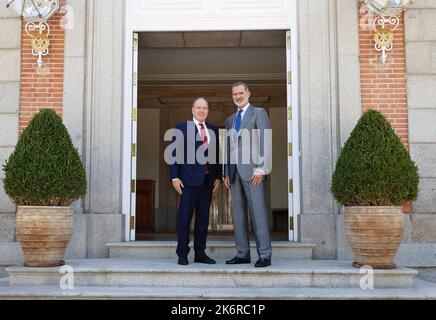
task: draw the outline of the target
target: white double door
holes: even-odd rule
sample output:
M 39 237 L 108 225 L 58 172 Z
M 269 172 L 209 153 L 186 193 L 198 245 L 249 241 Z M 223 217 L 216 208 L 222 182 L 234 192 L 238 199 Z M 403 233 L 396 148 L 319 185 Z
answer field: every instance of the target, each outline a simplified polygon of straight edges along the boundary
M 224 0 L 217 1 L 202 0 L 130 0 L 126 2 L 125 30 L 124 93 L 123 182 L 122 188 L 123 198 L 122 210 L 125 217 L 125 239 L 135 241 L 136 201 L 136 188 L 137 124 L 138 90 L 138 32 L 220 31 L 277 30 L 286 30 L 286 53 L 287 97 L 288 185 L 288 217 L 289 241 L 299 241 L 300 187 L 300 175 L 299 120 L 298 56 L 297 7 L 296 0 Z

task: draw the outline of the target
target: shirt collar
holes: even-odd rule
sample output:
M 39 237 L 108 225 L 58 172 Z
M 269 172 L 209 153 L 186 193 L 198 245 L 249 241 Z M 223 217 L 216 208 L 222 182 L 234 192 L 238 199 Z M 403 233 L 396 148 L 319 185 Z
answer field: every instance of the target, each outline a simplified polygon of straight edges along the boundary
M 193 119 L 193 120 L 196 126 L 198 127 L 200 124 L 200 122 L 194 118 Z M 203 123 L 205 126 L 206 128 L 206 123 L 205 122 Z
M 242 111 L 241 116 L 243 113 L 244 115 L 250 105 L 250 103 L 248 103 L 243 109 L 242 107 Z M 238 108 L 237 111 L 238 112 L 241 110 Z

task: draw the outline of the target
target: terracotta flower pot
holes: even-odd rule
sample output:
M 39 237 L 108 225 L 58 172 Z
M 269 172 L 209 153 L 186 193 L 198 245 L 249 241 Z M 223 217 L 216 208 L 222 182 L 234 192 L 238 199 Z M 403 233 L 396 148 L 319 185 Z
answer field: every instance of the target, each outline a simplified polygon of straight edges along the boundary
M 72 235 L 74 213 L 72 207 L 54 207 L 32 206 L 17 206 L 16 230 L 17 238 L 22 248 L 26 259 L 25 266 L 32 267 L 51 267 L 63 265 L 64 254 Z
M 404 221 L 404 215 L 401 207 L 376 207 L 378 206 L 366 207 L 345 207 L 345 213 L 344 220 L 347 237 L 353 252 L 357 260 L 353 265 L 357 267 L 368 265 L 376 269 L 391 269 L 396 267 L 394 261 L 400 244 L 403 237 Z

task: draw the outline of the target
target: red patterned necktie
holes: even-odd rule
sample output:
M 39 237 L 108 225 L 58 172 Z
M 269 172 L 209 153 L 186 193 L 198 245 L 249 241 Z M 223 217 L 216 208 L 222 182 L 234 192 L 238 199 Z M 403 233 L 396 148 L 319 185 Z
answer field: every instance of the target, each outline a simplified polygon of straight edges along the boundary
M 206 132 L 206 130 L 204 124 L 200 123 L 201 131 L 201 136 L 203 143 L 203 144 L 205 147 L 206 150 L 208 147 L 208 138 Z M 206 173 L 208 173 L 209 172 L 208 165 L 206 162 L 205 167 Z

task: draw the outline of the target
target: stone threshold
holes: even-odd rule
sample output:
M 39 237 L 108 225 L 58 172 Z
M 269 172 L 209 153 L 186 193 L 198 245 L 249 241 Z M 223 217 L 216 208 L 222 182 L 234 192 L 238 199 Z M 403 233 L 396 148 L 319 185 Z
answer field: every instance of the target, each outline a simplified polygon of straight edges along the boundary
M 170 259 L 176 256 L 175 252 L 177 245 L 177 241 L 136 241 L 132 242 L 107 243 L 106 246 L 109 250 L 109 257 L 114 258 L 128 258 L 139 259 L 156 258 L 160 259 L 163 258 Z M 283 241 L 272 241 L 273 255 L 273 259 L 313 259 L 314 244 Z M 212 240 L 207 243 L 206 251 L 212 258 L 225 260 L 233 258 L 236 254 L 234 241 L 220 240 Z M 255 243 L 251 241 L 250 246 L 252 257 L 257 256 Z

